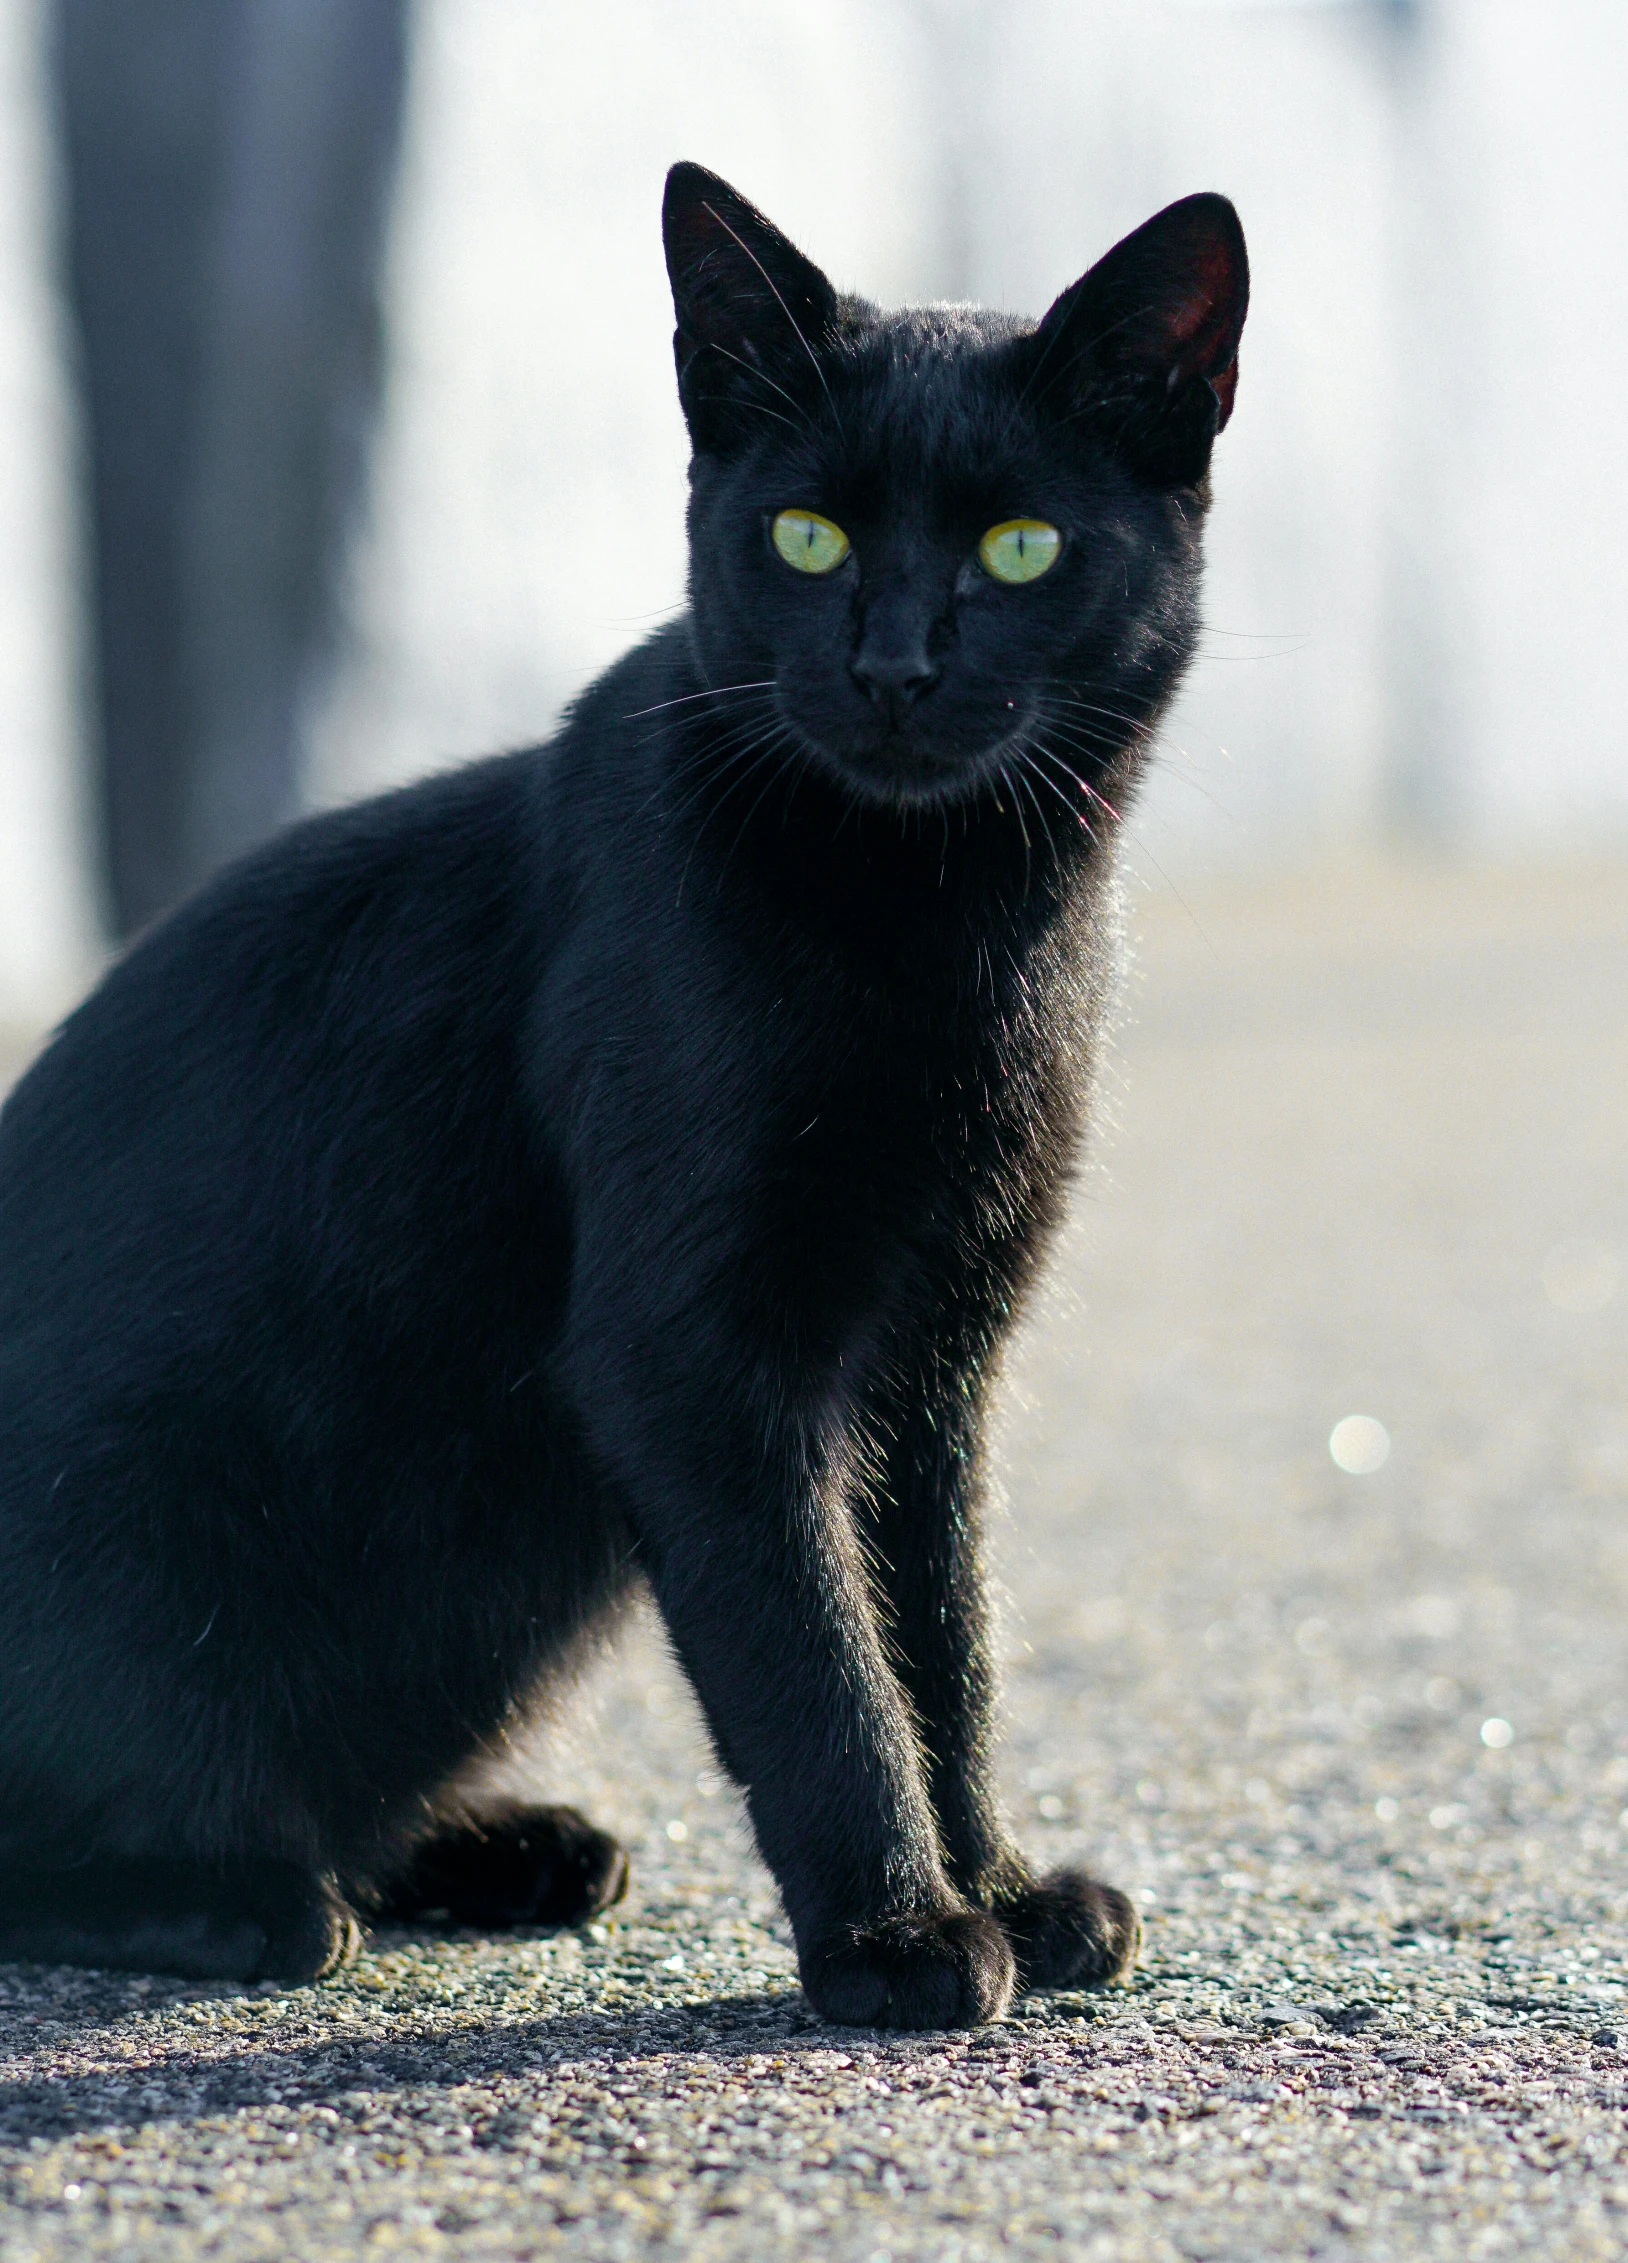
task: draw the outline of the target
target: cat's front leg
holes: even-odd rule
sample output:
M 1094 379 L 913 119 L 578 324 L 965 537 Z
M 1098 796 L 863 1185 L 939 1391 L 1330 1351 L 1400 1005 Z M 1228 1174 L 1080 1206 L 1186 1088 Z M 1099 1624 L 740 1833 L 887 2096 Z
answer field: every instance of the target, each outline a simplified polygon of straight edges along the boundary
M 795 1934 L 804 1989 L 817 2011 L 836 2022 L 909 2028 L 961 2027 L 1001 2016 L 1014 1988 L 1014 1958 L 1003 1927 L 968 1903 L 945 1872 L 913 1727 L 885 1659 L 841 1473 L 808 1433 L 759 1409 L 711 1404 L 693 1414 L 654 1388 L 605 1411 L 602 1428 L 631 1504 L 643 1559 L 678 1654 L 698 1693 L 721 1758 L 743 1788 L 758 1844 L 778 1883 Z
M 996 1685 L 987 1590 L 980 1549 L 981 1449 L 979 1396 L 965 1388 L 961 1362 L 934 1370 L 953 1377 L 952 1388 L 936 1391 L 926 1383 L 889 1410 L 887 1482 L 869 1504 L 875 1552 L 890 1604 L 893 1664 L 908 1693 L 925 1747 L 928 1782 L 949 1875 L 967 1900 L 999 1917 L 1014 1949 L 1021 1989 L 1105 1984 L 1128 1976 L 1140 1942 L 1140 1921 L 1128 1897 L 1076 1870 L 1037 1876 L 1007 1828 L 992 1766 Z

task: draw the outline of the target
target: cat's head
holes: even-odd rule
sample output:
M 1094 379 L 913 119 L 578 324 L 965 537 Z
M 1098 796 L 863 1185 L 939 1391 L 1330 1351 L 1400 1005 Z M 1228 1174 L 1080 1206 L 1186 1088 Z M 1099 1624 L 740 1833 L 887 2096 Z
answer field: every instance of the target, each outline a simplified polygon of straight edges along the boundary
M 884 312 L 843 294 L 727 183 L 694 164 L 669 173 L 663 214 L 680 396 L 693 444 L 690 520 L 692 613 L 698 654 L 709 685 L 771 684 L 775 718 L 814 759 L 867 798 L 906 806 L 966 796 L 1037 746 L 1084 775 L 1118 768 L 1169 696 L 1192 651 L 1210 446 L 1232 409 L 1248 286 L 1245 245 L 1233 206 L 1217 195 L 1192 196 L 1151 219 L 1062 294 L 1039 325 L 963 306 Z

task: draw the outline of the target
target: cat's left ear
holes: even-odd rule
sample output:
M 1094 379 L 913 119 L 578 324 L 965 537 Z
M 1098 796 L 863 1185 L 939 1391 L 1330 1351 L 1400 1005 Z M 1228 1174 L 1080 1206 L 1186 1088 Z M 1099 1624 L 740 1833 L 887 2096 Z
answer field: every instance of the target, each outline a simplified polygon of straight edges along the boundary
M 1167 207 L 1123 240 L 1054 303 L 1031 340 L 1030 397 L 1100 426 L 1143 474 L 1162 484 L 1192 484 L 1204 476 L 1213 439 L 1230 418 L 1236 390 L 1239 344 L 1250 295 L 1247 254 L 1238 214 L 1224 196 L 1200 193 Z
M 663 208 L 663 236 L 677 322 L 674 345 L 681 402 L 696 448 L 721 449 L 761 426 L 764 415 L 794 417 L 809 396 L 818 398 L 826 382 L 819 360 L 835 323 L 837 300 L 831 283 L 761 213 L 719 177 L 694 163 L 679 163 L 668 173 Z

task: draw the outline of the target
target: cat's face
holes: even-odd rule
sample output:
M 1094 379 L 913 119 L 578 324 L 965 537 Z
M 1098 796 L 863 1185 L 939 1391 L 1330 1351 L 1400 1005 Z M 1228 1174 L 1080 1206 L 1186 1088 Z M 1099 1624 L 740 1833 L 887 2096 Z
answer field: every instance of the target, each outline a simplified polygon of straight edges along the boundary
M 886 315 L 844 298 L 759 215 L 712 175 L 684 165 L 670 175 L 664 222 L 675 298 L 680 392 L 692 433 L 691 596 L 699 656 L 709 685 L 766 686 L 742 704 L 865 798 L 907 805 L 961 797 L 1040 747 L 1072 769 L 1100 772 L 1162 706 L 1192 647 L 1209 444 L 1230 410 L 1247 283 L 1237 219 L 1221 198 L 1193 198 L 1137 232 L 1061 299 L 1038 328 L 977 310 L 939 308 Z

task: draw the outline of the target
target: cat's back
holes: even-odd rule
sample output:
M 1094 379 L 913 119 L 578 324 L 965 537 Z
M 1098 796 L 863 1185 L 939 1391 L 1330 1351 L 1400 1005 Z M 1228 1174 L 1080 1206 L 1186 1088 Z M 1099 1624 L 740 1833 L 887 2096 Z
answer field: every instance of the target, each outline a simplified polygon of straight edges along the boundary
M 529 1012 L 554 958 L 605 954 L 606 898 L 622 895 L 617 869 L 662 720 L 688 683 L 683 623 L 657 632 L 591 685 L 548 745 L 478 762 L 295 826 L 223 874 L 140 940 L 58 1032 L 0 1109 L 0 1430 L 39 1383 L 43 1346 L 74 1362 L 73 1393 L 82 1397 L 90 1346 L 143 1342 L 166 1369 L 206 1342 L 242 1341 L 245 1315 L 320 1331 L 331 1308 L 433 1328 L 477 1292 L 489 1306 L 504 1278 L 549 1259 L 566 1231 L 534 1067 Z
M 528 986 L 548 949 L 551 909 L 560 899 L 539 814 L 552 758 L 544 751 L 487 761 L 299 826 L 226 873 L 142 940 L 64 1025 L 0 1110 L 0 1340 L 39 1335 L 116 1308 L 199 1307 L 206 1278 L 253 1274 L 301 1234 L 342 1241 L 346 1201 L 365 1192 L 373 1215 L 418 1208 L 427 1175 L 459 1173 L 458 1156 L 517 1139 L 514 1056 Z

